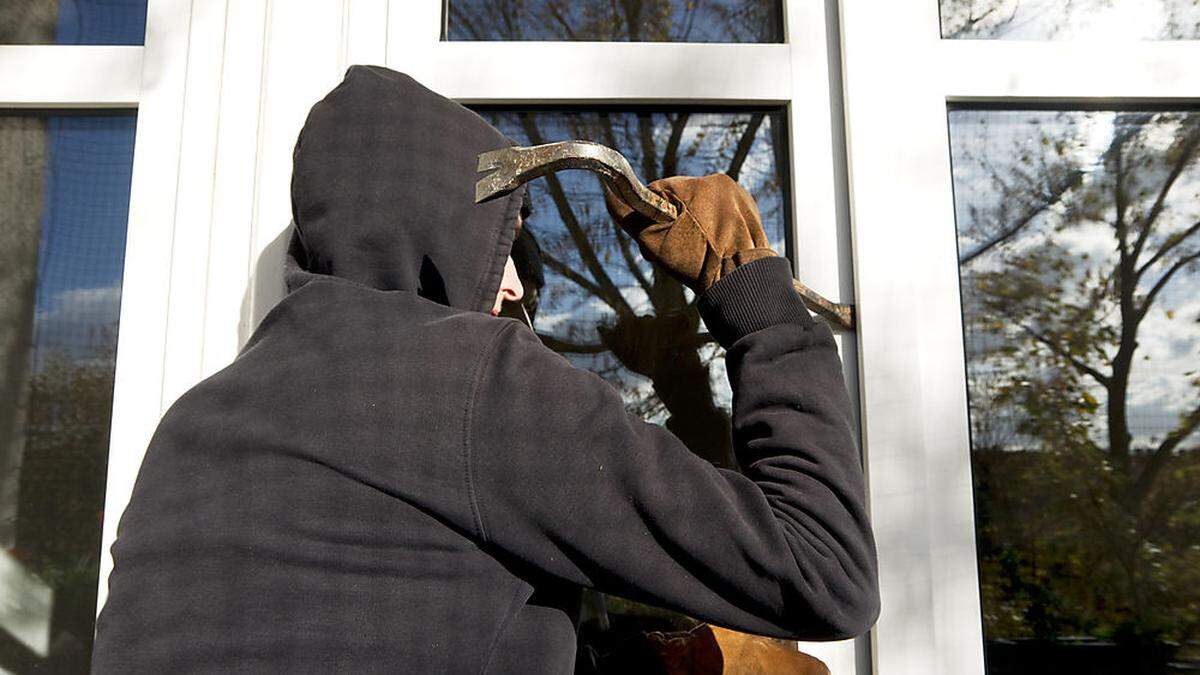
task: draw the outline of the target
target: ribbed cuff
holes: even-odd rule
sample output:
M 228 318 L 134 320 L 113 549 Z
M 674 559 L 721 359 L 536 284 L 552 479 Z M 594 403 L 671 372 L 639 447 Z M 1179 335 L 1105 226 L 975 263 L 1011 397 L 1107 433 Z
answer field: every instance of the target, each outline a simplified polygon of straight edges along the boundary
M 697 301 L 698 310 L 711 335 L 724 347 L 728 348 L 740 338 L 761 329 L 783 323 L 794 323 L 807 328 L 815 322 L 792 285 L 792 276 L 790 262 L 782 256 L 770 256 L 738 267 L 705 291 Z

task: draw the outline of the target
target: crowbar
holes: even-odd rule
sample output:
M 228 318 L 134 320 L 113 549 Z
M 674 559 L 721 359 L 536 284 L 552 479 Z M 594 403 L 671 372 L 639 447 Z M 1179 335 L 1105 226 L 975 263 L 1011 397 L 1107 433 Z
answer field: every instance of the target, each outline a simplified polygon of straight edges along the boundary
M 565 169 L 584 169 L 596 173 L 607 187 L 637 212 L 657 222 L 671 222 L 678 216 L 673 205 L 641 183 L 626 158 L 613 148 L 589 141 L 574 140 L 524 147 L 508 147 L 481 153 L 478 157 L 478 172 L 489 172 L 476 183 L 476 203 L 507 194 L 530 180 Z M 832 302 L 794 278 L 793 286 L 809 309 L 843 331 L 853 331 L 855 324 L 853 305 Z

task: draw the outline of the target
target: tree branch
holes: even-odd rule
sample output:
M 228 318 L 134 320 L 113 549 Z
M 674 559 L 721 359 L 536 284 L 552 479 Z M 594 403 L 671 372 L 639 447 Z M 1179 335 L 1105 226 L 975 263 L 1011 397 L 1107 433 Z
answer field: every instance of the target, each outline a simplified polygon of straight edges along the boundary
M 1176 236 L 1168 237 L 1161 248 L 1144 264 L 1137 270 L 1136 274 L 1139 278 L 1151 267 L 1182 242 L 1200 230 L 1200 221 L 1198 221 Z
M 1200 406 L 1183 416 L 1181 423 L 1165 437 L 1146 464 L 1133 487 L 1134 495 L 1140 498 L 1146 495 L 1173 452 L 1183 441 L 1200 427 Z
M 1082 361 L 1063 348 L 1057 342 L 1025 325 L 1017 323 L 1018 326 L 1036 340 L 1045 345 L 1061 357 L 1066 359 L 1078 370 L 1090 376 L 1106 388 L 1110 386 L 1111 378 L 1093 367 Z
M 751 116 L 744 131 L 740 137 L 729 167 L 725 173 L 736 181 L 752 146 L 757 132 L 765 117 L 765 112 L 755 112 Z
M 553 270 L 579 286 L 589 293 L 599 297 L 607 303 L 604 297 L 604 291 L 599 287 L 564 262 L 543 250 L 542 255 L 543 262 Z
M 618 313 L 633 313 L 632 309 L 604 269 L 572 209 L 557 175 L 552 173 L 544 176 L 549 191 L 561 218 L 578 250 L 580 258 L 602 292 L 596 294 Z M 530 116 L 521 117 L 523 127 L 532 144 L 539 145 L 545 143 L 539 130 Z
M 1151 209 L 1140 224 L 1141 230 L 1135 243 L 1133 254 L 1135 260 L 1139 256 L 1156 220 L 1163 210 L 1166 198 L 1171 189 L 1190 161 L 1200 143 L 1200 131 L 1197 131 L 1185 140 L 1178 160 L 1173 166 L 1166 180 L 1161 188 Z
M 565 32 L 565 34 L 569 40 L 576 40 L 576 35 L 570 24 L 563 15 L 561 11 L 561 7 L 556 3 L 547 3 L 548 11 L 555 22 L 559 24 Z
M 651 291 L 651 284 L 637 264 L 629 245 L 629 238 L 619 226 L 613 221 L 614 236 L 617 241 L 619 250 L 626 265 L 637 281 L 640 287 L 653 299 L 653 295 Z
M 1200 258 L 1200 250 L 1182 257 L 1163 274 L 1147 294 L 1141 306 L 1136 312 L 1136 322 L 1140 322 L 1144 318 L 1158 293 L 1164 288 L 1174 274 L 1189 263 Z
M 969 263 L 991 249 L 1009 239 L 1027 226 L 1036 217 L 1045 211 L 1054 203 L 1060 200 L 1067 191 L 1079 185 L 1085 173 L 1077 169 L 1068 174 L 1068 177 L 1059 184 L 1052 187 L 1041 203 L 1030 206 L 997 235 L 979 245 L 971 251 L 961 256 L 959 260 L 960 266 Z
M 1114 224 L 1118 241 L 1118 252 L 1122 268 L 1130 257 L 1131 252 L 1128 246 L 1128 225 L 1125 218 L 1128 205 L 1124 192 L 1124 188 L 1126 173 L 1123 154 L 1119 148 L 1115 158 L 1114 179 L 1114 199 L 1116 220 Z
M 656 154 L 652 130 L 650 113 L 639 113 L 636 115 L 638 130 L 638 135 L 641 147 L 643 180 L 651 181 L 658 177 L 658 170 L 656 164 Z
M 663 176 L 672 176 L 678 173 L 678 152 L 682 136 L 690 117 L 690 112 L 680 112 L 672 121 L 672 128 L 663 154 L 662 169 Z
M 629 246 L 628 238 L 623 236 L 623 232 L 617 223 L 610 218 L 610 222 L 613 228 L 620 252 L 626 265 L 644 291 L 654 300 L 651 291 L 651 284 L 638 266 Z M 601 113 L 598 118 L 601 123 L 601 131 L 608 145 L 614 148 L 618 147 L 616 136 L 611 117 L 606 113 Z
M 607 347 L 601 344 L 583 344 L 570 342 L 546 333 L 536 333 L 544 345 L 556 352 L 563 353 L 596 354 L 608 351 Z

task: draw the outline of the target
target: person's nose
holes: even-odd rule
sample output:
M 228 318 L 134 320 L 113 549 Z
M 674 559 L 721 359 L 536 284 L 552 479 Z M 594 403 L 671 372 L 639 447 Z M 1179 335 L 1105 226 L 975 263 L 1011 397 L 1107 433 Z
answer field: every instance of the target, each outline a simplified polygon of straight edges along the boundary
M 504 300 L 513 301 L 518 301 L 523 297 L 524 289 L 511 257 L 506 262 L 501 287 L 502 296 Z
M 524 291 L 523 286 L 518 279 L 504 286 L 505 300 L 512 301 L 518 301 L 522 299 Z

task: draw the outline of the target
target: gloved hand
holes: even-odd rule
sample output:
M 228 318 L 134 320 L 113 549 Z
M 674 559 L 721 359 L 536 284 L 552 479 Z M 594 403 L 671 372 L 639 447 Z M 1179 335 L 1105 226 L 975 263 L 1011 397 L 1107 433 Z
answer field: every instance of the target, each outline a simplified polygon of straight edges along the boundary
M 646 187 L 674 203 L 679 215 L 674 222 L 657 223 L 635 211 L 606 188 L 606 205 L 615 222 L 636 240 L 645 258 L 662 266 L 671 275 L 699 295 L 737 267 L 764 257 L 779 255 L 770 246 L 762 227 L 759 211 L 751 195 L 727 175 L 718 173 L 702 177 L 676 176 L 653 181 Z

